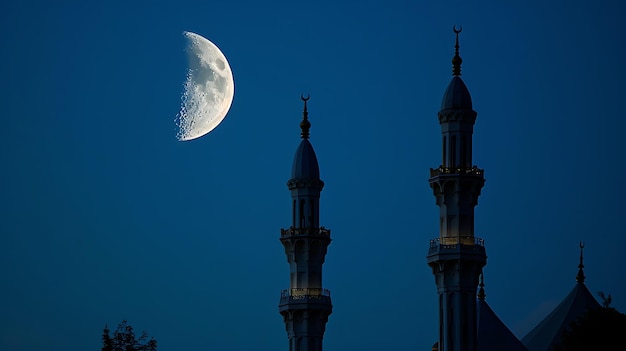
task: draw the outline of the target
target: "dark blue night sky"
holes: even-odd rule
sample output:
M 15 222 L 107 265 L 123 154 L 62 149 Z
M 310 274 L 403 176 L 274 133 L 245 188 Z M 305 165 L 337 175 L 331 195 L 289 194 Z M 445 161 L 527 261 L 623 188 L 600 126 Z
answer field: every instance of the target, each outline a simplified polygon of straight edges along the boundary
M 591 292 L 611 293 L 616 309 L 626 312 L 626 278 L 621 261 L 626 243 L 624 224 L 626 158 L 623 153 L 626 38 L 623 21 L 626 7 L 621 1 L 478 1 L 470 5 L 461 1 L 178 1 L 57 1 L 4 1 L 0 8 L 0 118 L 0 178 L 0 351 L 99 350 L 102 327 L 125 320 L 157 338 L 160 350 L 287 350 L 287 335 L 277 308 L 281 290 L 289 287 L 289 269 L 279 237 L 280 229 L 290 226 L 290 194 L 286 186 L 299 137 L 303 94 L 308 94 L 312 141 L 325 185 L 321 200 L 321 225 L 333 230 L 326 260 L 323 283 L 331 291 L 334 307 L 323 342 L 327 350 L 429 350 L 437 336 L 436 286 L 426 258 L 430 239 L 438 237 L 438 209 L 428 184 L 429 168 L 440 166 L 441 142 L 437 113 L 451 74 L 454 41 L 453 24 L 464 26 L 460 38 L 463 75 L 478 113 L 474 136 L 474 163 L 485 170 L 486 183 L 476 210 L 476 235 L 485 239 L 488 261 L 484 271 L 488 304 L 518 337 L 522 337 L 574 287 L 581 239 L 585 244 L 585 281 Z M 228 58 L 235 78 L 235 98 L 229 114 L 219 127 L 200 139 L 179 143 L 174 119 L 179 110 L 187 66 L 183 30 L 198 33 L 217 44 Z

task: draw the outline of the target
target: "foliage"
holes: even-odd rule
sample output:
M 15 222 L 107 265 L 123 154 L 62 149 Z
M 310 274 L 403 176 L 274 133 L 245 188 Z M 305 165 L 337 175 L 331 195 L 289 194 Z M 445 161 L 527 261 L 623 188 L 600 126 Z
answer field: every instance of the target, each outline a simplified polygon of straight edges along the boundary
M 588 311 L 575 321 L 567 331 L 563 334 L 561 346 L 556 351 L 608 350 L 614 350 L 617 345 L 623 345 L 623 335 L 626 330 L 626 315 L 621 313 L 614 308 L 610 307 L 611 299 L 610 294 L 607 299 L 602 292 L 599 294 L 603 301 L 603 307 Z
M 148 341 L 148 334 L 144 330 L 137 339 L 132 326 L 128 325 L 126 320 L 123 320 L 118 326 L 111 337 L 108 326 L 105 326 L 102 337 L 103 343 L 102 351 L 157 351 L 157 342 L 152 336 Z

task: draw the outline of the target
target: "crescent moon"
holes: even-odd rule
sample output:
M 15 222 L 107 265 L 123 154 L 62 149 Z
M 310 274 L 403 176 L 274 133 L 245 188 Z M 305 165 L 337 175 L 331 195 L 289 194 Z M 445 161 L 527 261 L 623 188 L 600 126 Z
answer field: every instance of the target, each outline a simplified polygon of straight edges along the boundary
M 176 121 L 179 128 L 177 138 L 182 141 L 192 140 L 205 135 L 217 127 L 226 116 L 231 106 L 234 95 L 234 81 L 231 68 L 225 56 L 217 46 L 207 39 L 195 33 L 189 32 L 183 33 L 187 40 L 187 48 L 189 67 L 182 97 L 181 109 L 177 116 Z
M 463 28 L 462 27 L 461 25 L 457 31 L 456 26 L 457 25 L 453 25 L 453 29 L 454 33 L 458 34 L 461 33 Z

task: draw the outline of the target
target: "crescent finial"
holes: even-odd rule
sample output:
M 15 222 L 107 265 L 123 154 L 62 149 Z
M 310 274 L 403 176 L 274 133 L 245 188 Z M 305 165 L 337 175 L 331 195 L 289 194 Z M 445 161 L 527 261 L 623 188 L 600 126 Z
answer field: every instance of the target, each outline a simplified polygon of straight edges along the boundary
M 578 268 L 579 268 L 576 278 L 577 283 L 584 283 L 585 278 L 583 270 L 584 266 L 583 261 L 583 249 L 585 245 L 583 241 L 579 241 L 580 252 L 580 256 Z
M 309 100 L 310 96 L 308 93 L 306 99 L 302 93 L 301 95 L 301 99 L 304 103 L 303 114 L 303 119 L 301 123 L 300 122 L 301 132 L 301 137 L 304 139 L 308 139 L 309 135 L 309 130 L 311 125 L 308 119 L 307 101 Z
M 484 301 L 486 296 L 484 288 L 485 284 L 484 283 L 484 273 L 481 272 L 480 277 L 479 291 L 477 295 L 477 298 Z
M 453 32 L 454 32 L 456 36 L 455 49 L 455 54 L 452 60 L 453 68 L 453 76 L 460 76 L 461 74 L 461 66 L 462 60 L 459 54 L 459 35 L 462 31 L 462 26 L 459 26 L 459 29 L 457 29 L 456 25 L 453 25 Z

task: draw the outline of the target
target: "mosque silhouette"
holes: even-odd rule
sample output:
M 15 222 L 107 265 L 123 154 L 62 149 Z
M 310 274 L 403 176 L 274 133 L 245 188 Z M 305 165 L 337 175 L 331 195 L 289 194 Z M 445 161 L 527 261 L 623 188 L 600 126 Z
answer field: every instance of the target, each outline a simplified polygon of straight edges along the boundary
M 440 236 L 429 241 L 427 261 L 434 275 L 437 289 L 439 333 L 431 350 L 444 351 L 549 351 L 560 345 L 562 335 L 571 323 L 587 311 L 601 307 L 584 284 L 583 245 L 580 245 L 580 259 L 575 286 L 559 305 L 524 337 L 520 341 L 497 316 L 486 302 L 482 274 L 487 258 L 483 239 L 474 236 L 474 209 L 485 181 L 484 171 L 472 163 L 472 134 L 477 112 L 473 110 L 470 93 L 460 76 L 462 60 L 459 53 L 459 35 L 462 29 L 455 29 L 455 53 L 452 59 L 453 76 L 443 96 L 441 108 L 438 114 L 442 135 L 442 164 L 436 168 L 431 168 L 429 182 L 439 208 Z M 291 227 L 281 230 L 280 240 L 284 248 L 290 268 L 290 288 L 281 292 L 279 307 L 287 332 L 290 351 L 321 351 L 326 324 L 332 311 L 330 291 L 324 288 L 322 282 L 322 268 L 332 232 L 319 224 L 319 202 L 324 183 L 320 178 L 318 161 L 309 137 L 310 123 L 308 119 L 307 97 L 302 96 L 304 107 L 301 128 L 301 140 L 294 157 L 291 179 L 287 183 L 292 199 Z

